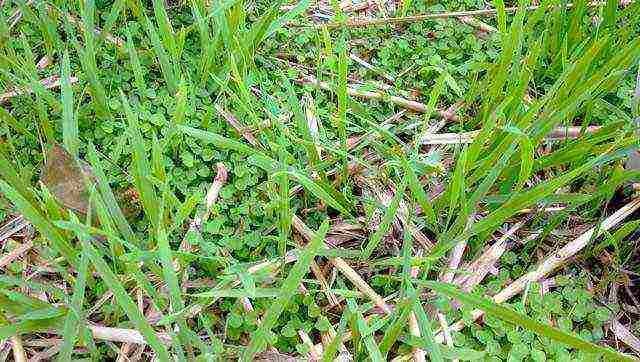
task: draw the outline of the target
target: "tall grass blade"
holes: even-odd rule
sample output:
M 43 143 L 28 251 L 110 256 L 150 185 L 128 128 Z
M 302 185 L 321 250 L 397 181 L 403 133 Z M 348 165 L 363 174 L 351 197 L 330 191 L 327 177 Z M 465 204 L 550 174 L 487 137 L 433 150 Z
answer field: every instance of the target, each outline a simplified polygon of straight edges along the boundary
M 325 220 L 310 243 L 301 251 L 296 262 L 289 273 L 287 277 L 283 282 L 279 296 L 274 300 L 268 309 L 260 325 L 256 331 L 252 333 L 250 342 L 242 358 L 245 362 L 251 360 L 258 351 L 264 348 L 267 340 L 267 335 L 275 325 L 280 315 L 286 307 L 297 289 L 299 284 L 304 276 L 308 271 L 310 265 L 318 251 L 322 245 L 326 234 L 329 229 L 329 222 Z
M 81 242 L 84 250 L 97 272 L 102 278 L 105 283 L 113 293 L 117 303 L 124 311 L 136 327 L 136 328 L 144 337 L 146 341 L 156 354 L 160 361 L 164 362 L 168 362 L 172 361 L 166 348 L 162 343 L 149 323 L 133 301 L 115 273 L 109 267 L 102 257 L 99 251 L 92 245 L 93 239 L 82 230 L 78 228 L 76 231 Z
M 88 270 L 88 258 L 85 253 L 81 253 L 77 279 L 74 285 L 71 301 L 70 309 L 67 313 L 63 329 L 63 340 L 58 357 L 58 361 L 67 361 L 71 360 L 74 345 L 75 345 L 78 334 L 81 329 L 82 313 Z
M 57 251 L 72 265 L 76 265 L 77 261 L 77 253 L 73 247 L 58 231 L 48 220 L 46 216 L 42 214 L 41 210 L 36 209 L 33 205 L 12 187 L 4 181 L 0 179 L 0 189 L 5 197 L 9 199 L 20 213 L 33 224 L 36 229 L 52 243 L 53 248 Z
M 62 110 L 63 115 L 62 117 L 63 141 L 67 150 L 74 158 L 78 158 L 79 143 L 79 135 L 78 122 L 74 111 L 73 92 L 70 80 L 70 62 L 68 53 L 65 49 L 63 56 L 61 74 L 62 105 L 63 109 Z
M 139 192 L 144 211 L 148 219 L 154 230 L 157 230 L 159 219 L 159 199 L 150 178 L 153 174 L 149 161 L 147 157 L 148 153 L 145 146 L 145 143 L 140 132 L 137 116 L 133 113 L 131 108 L 125 95 L 121 91 L 121 101 L 129 124 L 128 131 L 133 152 L 132 172 L 134 176 L 134 182 Z

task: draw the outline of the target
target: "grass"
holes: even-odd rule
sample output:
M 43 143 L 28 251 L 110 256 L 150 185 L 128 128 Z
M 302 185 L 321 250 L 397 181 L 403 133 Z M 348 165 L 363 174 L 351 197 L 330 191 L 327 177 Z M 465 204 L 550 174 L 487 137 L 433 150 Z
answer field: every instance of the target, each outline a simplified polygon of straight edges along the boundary
M 638 355 L 628 335 L 639 335 L 637 276 L 640 272 L 637 232 L 636 157 L 640 49 L 639 4 L 577 2 L 568 7 L 555 0 L 539 4 L 494 2 L 486 12 L 470 2 L 378 2 L 354 10 L 339 2 L 191 1 L 88 1 L 1 2 L 0 9 L 0 84 L 4 94 L 0 114 L 0 238 L 0 338 L 10 340 L 0 350 L 3 359 L 200 361 L 289 357 L 319 360 L 580 360 L 591 358 L 634 360 Z M 481 254 L 498 240 L 504 244 L 497 262 L 482 266 Z M 59 172 L 54 184 L 40 178 L 43 163 Z M 11 220 L 20 214 L 29 222 L 28 229 L 13 231 Z M 575 137 L 557 137 L 558 128 L 580 129 Z M 447 134 L 447 144 L 424 142 L 437 133 Z M 69 210 L 79 200 L 87 210 Z M 512 237 L 500 238 L 516 224 Z M 355 22 L 364 15 L 375 20 Z

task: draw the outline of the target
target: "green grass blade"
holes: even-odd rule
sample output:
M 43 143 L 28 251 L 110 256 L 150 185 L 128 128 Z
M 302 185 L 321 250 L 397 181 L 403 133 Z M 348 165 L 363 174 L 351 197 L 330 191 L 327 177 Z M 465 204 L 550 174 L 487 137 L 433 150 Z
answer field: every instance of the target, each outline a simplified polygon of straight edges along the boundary
M 92 245 L 93 239 L 89 236 L 81 229 L 78 228 L 75 230 L 78 235 L 83 246 L 83 250 L 87 255 L 96 271 L 102 278 L 105 283 L 113 293 L 117 303 L 123 310 L 134 324 L 136 328 L 143 336 L 145 340 L 154 351 L 161 362 L 167 362 L 172 361 L 166 348 L 162 343 L 149 323 L 131 298 L 116 274 L 112 271 L 104 260 L 99 251 Z
M 166 51 L 162 43 L 155 27 L 150 20 L 146 19 L 145 24 L 153 48 L 164 78 L 171 93 L 176 93 L 178 85 L 178 77 Z
M 347 82 L 348 60 L 346 52 L 347 43 L 343 41 L 341 45 L 341 49 L 338 56 L 338 85 L 337 89 L 338 107 L 337 105 L 338 113 L 336 121 L 338 134 L 340 142 L 341 150 L 343 154 L 342 159 L 342 174 L 341 181 L 346 182 L 348 175 L 348 161 L 347 156 L 348 152 L 347 143 L 347 129 L 346 131 L 348 102 L 347 87 Z
M 311 0 L 300 0 L 296 5 L 276 20 L 272 22 L 263 38 L 264 40 L 272 35 L 279 29 L 299 15 L 305 12 L 311 3 Z
M 67 313 L 63 329 L 63 340 L 58 357 L 58 361 L 67 361 L 71 360 L 73 350 L 80 327 L 82 307 L 84 300 L 85 289 L 87 277 L 88 263 L 88 258 L 85 253 L 82 253 L 80 257 L 80 262 L 78 270 L 78 276 L 74 285 L 70 310 Z
M 139 192 L 145 214 L 155 230 L 159 221 L 159 200 L 152 182 L 151 183 L 150 178 L 153 174 L 149 161 L 147 157 L 148 153 L 145 147 L 144 141 L 140 132 L 137 116 L 133 113 L 125 95 L 121 91 L 121 101 L 129 124 L 128 131 L 133 151 L 133 167 L 132 172 L 134 176 L 135 184 Z
M 70 80 L 70 64 L 68 52 L 65 50 L 62 61 L 61 80 L 63 114 L 62 119 L 63 141 L 66 148 L 73 157 L 77 158 L 80 141 L 79 140 L 79 135 L 78 122 L 74 112 L 73 92 Z
M 331 341 L 324 351 L 323 358 L 323 362 L 329 362 L 334 361 L 335 356 L 338 351 L 339 347 L 342 342 L 342 337 L 346 331 L 347 323 L 347 317 L 348 311 L 344 310 L 341 316 L 338 326 L 338 330 L 334 337 L 333 337 Z
M 395 194 L 389 206 L 386 210 L 382 220 L 376 230 L 367 243 L 361 254 L 361 260 L 368 260 L 371 255 L 382 239 L 387 233 L 397 213 L 400 201 L 403 197 L 407 185 L 407 181 L 403 180 Z
M 258 161 L 256 165 L 262 168 L 266 171 L 271 172 L 276 168 L 277 162 L 268 156 L 253 148 L 242 143 L 219 135 L 215 133 L 201 130 L 185 126 L 178 125 L 178 130 L 190 136 L 212 144 L 219 148 L 233 150 L 247 156 L 254 156 L 254 161 Z
M 134 81 L 136 86 L 141 95 L 146 93 L 146 87 L 144 77 L 144 71 L 142 66 L 130 32 L 128 28 L 126 30 L 126 36 L 127 40 L 125 46 L 131 65 L 134 76 Z
M 355 316 L 356 327 L 360 334 L 368 353 L 368 357 L 374 362 L 380 362 L 385 361 L 383 357 L 378 346 L 375 342 L 373 332 L 370 327 L 368 327 L 361 312 L 360 312 L 356 303 L 354 299 L 350 298 L 347 301 L 347 306 L 353 316 Z
M 171 54 L 174 58 L 174 64 L 178 63 L 179 59 L 177 59 L 177 49 L 175 37 L 175 33 L 168 15 L 165 8 L 165 2 L 161 0 L 153 0 L 153 9 L 155 18 L 159 28 L 159 32 L 161 36 L 163 45 L 165 49 L 168 49 Z
M 380 351 L 385 360 L 389 352 L 401 334 L 402 330 L 407 326 L 408 319 L 413 307 L 412 303 L 403 303 L 394 310 L 395 317 L 386 331 L 379 345 Z
M 295 171 L 280 171 L 273 174 L 274 177 L 278 177 L 282 174 L 286 174 L 292 177 L 298 181 L 303 187 L 311 192 L 316 197 L 324 202 L 328 205 L 339 211 L 346 216 L 351 217 L 351 214 L 348 209 L 341 204 L 335 199 L 319 185 L 315 182 L 306 176 L 299 172 Z
M 71 244 L 62 236 L 41 212 L 37 209 L 19 193 L 12 187 L 4 181 L 0 180 L 0 189 L 5 197 L 9 199 L 20 213 L 33 224 L 36 229 L 52 243 L 53 248 L 59 252 L 71 265 L 75 265 L 77 261 L 77 256 L 75 251 Z
M 131 227 L 118 204 L 117 200 L 110 187 L 109 182 L 105 174 L 102 164 L 99 159 L 95 147 L 90 143 L 88 147 L 88 151 L 87 156 L 97 181 L 98 188 L 105 205 L 109 211 L 109 213 L 115 222 L 116 226 L 124 238 L 136 245 L 140 244 Z
M 401 162 L 407 178 L 409 187 L 412 194 L 420 206 L 423 212 L 426 216 L 430 226 L 435 231 L 437 231 L 438 225 L 438 221 L 435 212 L 427 194 L 419 180 L 415 171 L 406 158 L 407 157 L 402 157 Z
M 320 227 L 312 241 L 301 251 L 297 261 L 292 268 L 287 277 L 283 282 L 279 296 L 272 303 L 265 315 L 260 325 L 256 331 L 252 333 L 250 342 L 243 356 L 243 361 L 250 361 L 256 353 L 265 347 L 267 335 L 275 325 L 280 315 L 284 310 L 294 294 L 295 294 L 302 279 L 307 272 L 314 257 L 322 245 L 326 234 L 329 228 L 329 223 L 326 219 Z
M 599 346 L 584 340 L 572 334 L 564 332 L 559 329 L 541 323 L 534 319 L 508 308 L 498 304 L 489 299 L 460 291 L 453 285 L 432 281 L 422 281 L 420 284 L 435 291 L 475 308 L 481 309 L 486 313 L 507 322 L 530 330 L 540 335 L 550 339 L 564 344 L 583 352 L 599 354 L 610 360 L 621 361 L 635 361 L 635 359 L 629 356 L 616 351 L 610 348 Z

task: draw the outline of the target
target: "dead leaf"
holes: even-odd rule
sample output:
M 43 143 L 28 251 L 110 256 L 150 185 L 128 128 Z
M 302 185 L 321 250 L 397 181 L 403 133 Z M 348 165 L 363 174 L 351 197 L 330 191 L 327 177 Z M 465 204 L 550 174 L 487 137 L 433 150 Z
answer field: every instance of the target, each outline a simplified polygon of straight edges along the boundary
M 616 318 L 611 321 L 611 328 L 617 338 L 633 349 L 636 353 L 640 354 L 640 339 L 631 333 L 628 328 L 621 324 Z
M 96 180 L 89 165 L 81 161 L 77 161 L 63 148 L 56 144 L 49 148 L 46 155 L 46 161 L 43 167 L 40 180 L 48 189 L 55 198 L 64 206 L 79 213 L 86 214 L 89 206 L 89 193 L 87 189 L 86 178 L 90 180 Z

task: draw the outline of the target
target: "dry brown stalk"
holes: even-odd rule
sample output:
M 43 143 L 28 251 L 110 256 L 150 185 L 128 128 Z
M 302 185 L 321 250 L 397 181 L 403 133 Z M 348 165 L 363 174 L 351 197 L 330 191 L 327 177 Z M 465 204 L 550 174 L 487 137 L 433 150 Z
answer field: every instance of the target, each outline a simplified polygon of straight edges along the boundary
M 239 122 L 235 116 L 229 112 L 225 111 L 220 105 L 216 104 L 214 108 L 228 123 L 254 147 L 260 147 L 260 143 L 255 137 L 252 133 L 247 130 L 240 125 Z
M 378 100 L 385 99 L 398 106 L 415 112 L 422 113 L 428 112 L 428 108 L 426 104 L 397 96 L 388 95 L 382 92 L 374 91 L 367 91 L 359 90 L 352 85 L 347 85 L 347 92 L 349 96 L 357 97 L 367 99 L 376 99 Z M 325 90 L 332 91 L 333 89 L 329 83 L 323 81 L 319 81 L 314 77 L 310 76 L 306 76 L 301 80 L 304 83 L 315 85 Z M 442 110 L 436 110 L 436 113 L 441 117 L 451 121 L 457 121 L 457 116 Z
M 485 33 L 497 33 L 498 29 L 479 20 L 478 19 L 471 16 L 460 16 L 462 17 L 458 17 L 458 20 L 463 23 L 472 26 Z
M 452 133 L 442 133 L 426 134 L 422 136 L 420 140 L 421 144 L 426 145 L 451 144 L 459 144 L 472 143 L 475 138 L 481 131 L 468 131 L 470 132 Z M 551 141 L 576 138 L 582 135 L 582 128 L 578 126 L 569 126 L 567 127 L 557 127 L 545 137 L 545 141 Z M 595 133 L 602 128 L 599 126 L 590 126 L 585 128 L 584 134 Z
M 12 349 L 14 360 L 16 362 L 27 362 L 27 358 L 20 335 L 14 335 L 10 337 L 10 340 L 12 345 Z
M 433 242 L 427 238 L 409 218 L 409 209 L 404 199 L 401 199 L 397 210 L 396 219 L 401 222 L 403 226 L 407 229 L 415 241 L 416 240 L 420 245 L 420 246 L 426 250 L 431 250 L 433 247 Z M 396 191 L 395 186 L 390 190 L 382 191 L 382 186 L 376 184 L 372 181 L 363 177 L 359 177 L 358 180 L 361 184 L 366 185 L 371 188 L 377 199 L 384 207 L 389 207 Z
M 33 246 L 33 241 L 29 239 L 24 242 L 11 251 L 0 258 L 0 268 L 4 268 L 15 260 L 22 256 L 25 253 L 30 250 Z
M 181 250 L 190 251 L 191 247 L 187 240 L 186 236 L 191 232 L 201 232 L 202 225 L 208 220 L 211 210 L 217 199 L 221 189 L 227 181 L 228 172 L 223 163 L 220 162 L 216 164 L 217 172 L 214 180 L 208 190 L 205 200 L 205 210 L 202 214 L 195 217 L 191 223 L 187 232 L 181 243 Z
M 5 93 L 0 95 L 0 104 L 6 103 L 9 99 L 20 95 L 33 93 L 33 88 L 26 86 L 28 87 L 22 87 Z M 54 75 L 40 80 L 40 82 L 46 89 L 50 89 L 60 87 L 61 83 L 60 76 Z M 71 76 L 69 80 L 71 84 L 76 83 L 79 78 Z
M 460 11 L 456 12 L 436 13 L 424 14 L 412 16 L 398 17 L 388 17 L 376 19 L 350 20 L 344 24 L 340 23 L 331 23 L 316 25 L 315 28 L 320 28 L 324 27 L 331 28 L 338 28 L 343 26 L 352 27 L 381 26 L 391 24 L 396 24 L 421 21 L 435 19 L 441 19 L 455 17 L 455 18 L 466 17 L 489 16 L 497 14 L 497 9 L 482 9 L 480 10 Z M 520 8 L 516 7 L 508 7 L 504 9 L 506 13 L 515 13 Z M 599 1 L 586 4 L 591 7 L 602 6 L 606 2 Z M 537 5 L 525 7 L 525 11 L 533 11 L 541 7 Z M 573 8 L 574 4 L 570 3 L 565 5 L 567 9 Z M 549 9 L 555 8 L 557 7 L 549 7 Z
M 45 55 L 37 62 L 36 67 L 41 70 L 45 68 L 51 64 L 51 59 L 49 56 Z
M 104 39 L 108 42 L 120 48 L 124 48 L 125 42 L 122 38 L 117 37 L 110 33 L 104 34 Z M 68 20 L 72 24 L 82 29 L 84 25 L 83 25 L 82 21 L 80 21 L 72 15 L 67 13 L 68 14 L 63 14 Z M 96 36 L 101 37 L 103 36 L 103 32 L 98 28 L 94 28 L 93 31 Z M 49 6 L 49 10 L 56 9 Z
M 618 339 L 631 348 L 636 354 L 640 355 L 640 339 L 631 333 L 629 329 L 623 325 L 615 318 L 612 318 L 610 325 L 611 329 L 616 337 Z
M 147 344 L 144 338 L 140 332 L 133 329 L 115 328 L 96 325 L 88 325 L 89 330 L 91 331 L 94 338 L 101 340 L 116 342 L 139 344 Z M 171 336 L 166 333 L 161 333 L 157 332 L 156 334 L 160 341 L 168 345 L 171 345 Z
M 454 284 L 461 286 L 462 289 L 466 291 L 470 291 L 483 280 L 490 270 L 495 264 L 507 249 L 507 241 L 515 232 L 521 228 L 525 221 L 520 221 L 514 225 L 506 232 L 476 260 L 470 264 L 466 270 L 470 275 L 464 274 L 454 280 Z
M 318 119 L 316 115 L 316 110 L 314 101 L 312 97 L 306 94 L 304 101 L 306 119 L 309 129 L 312 138 L 316 148 L 319 158 L 322 158 L 322 149 L 320 141 L 319 134 Z
M 366 295 L 386 314 L 390 314 L 391 310 L 382 297 L 377 294 L 360 276 L 356 271 L 351 268 L 345 260 L 339 257 L 329 258 L 329 262 L 349 279 L 358 289 Z M 315 234 L 297 215 L 293 215 L 292 222 L 293 227 L 308 241 L 312 240 L 315 236 Z M 325 242 L 325 247 L 329 247 L 328 246 Z
M 441 278 L 441 281 L 445 283 L 452 283 L 455 273 L 455 271 L 458 267 L 462 259 L 462 257 L 466 248 L 467 244 L 466 240 L 463 240 L 456 244 L 451 253 L 450 262 L 449 260 L 448 269 Z
M 0 229 L 0 242 L 2 242 L 15 234 L 19 232 L 29 225 L 31 223 L 21 215 L 15 217 L 3 225 Z
M 547 256 L 535 269 L 521 277 L 503 289 L 491 299 L 496 303 L 503 303 L 524 290 L 528 284 L 536 282 L 561 266 L 583 249 L 590 241 L 603 232 L 608 230 L 616 226 L 628 216 L 640 208 L 640 198 L 636 198 L 631 201 L 607 218 L 597 227 L 593 227 L 563 247 Z M 465 326 L 464 321 L 460 320 L 448 327 L 453 331 L 460 331 Z M 482 316 L 484 312 L 476 309 L 472 313 L 473 319 L 476 320 Z M 441 330 L 435 337 L 438 342 L 442 343 L 444 340 L 444 336 Z

